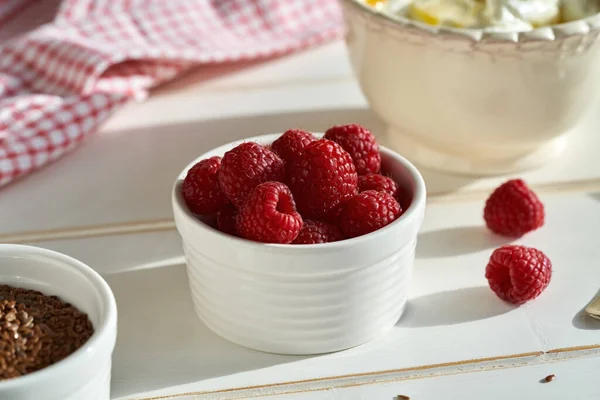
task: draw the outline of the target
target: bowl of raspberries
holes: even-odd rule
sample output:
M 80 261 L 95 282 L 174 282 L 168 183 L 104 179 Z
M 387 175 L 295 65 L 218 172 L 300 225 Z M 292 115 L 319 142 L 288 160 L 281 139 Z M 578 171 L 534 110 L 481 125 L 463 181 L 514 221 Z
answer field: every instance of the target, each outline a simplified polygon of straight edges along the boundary
M 224 145 L 198 157 L 181 172 L 173 188 L 172 198 L 176 226 L 182 238 L 190 286 L 196 312 L 207 327 L 227 340 L 252 349 L 281 354 L 320 354 L 346 349 L 371 341 L 391 329 L 402 315 L 406 304 L 417 236 L 424 217 L 426 190 L 422 176 L 412 164 L 396 153 L 378 145 L 374 136 L 363 126 L 352 124 L 331 127 L 323 135 L 292 128 L 282 134 L 263 135 Z

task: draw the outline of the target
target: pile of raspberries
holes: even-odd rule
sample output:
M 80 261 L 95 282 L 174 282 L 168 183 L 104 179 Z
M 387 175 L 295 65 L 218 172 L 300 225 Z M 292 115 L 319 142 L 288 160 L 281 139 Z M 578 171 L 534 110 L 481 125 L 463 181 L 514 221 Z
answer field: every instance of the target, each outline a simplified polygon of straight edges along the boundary
M 202 216 L 216 215 L 216 228 L 222 232 L 257 242 L 287 244 L 315 244 L 332 242 L 364 235 L 384 227 L 399 218 L 404 211 L 401 205 L 399 186 L 389 177 L 381 174 L 381 157 L 376 139 L 365 127 L 353 124 L 331 127 L 320 140 L 309 132 L 295 129 L 287 131 L 269 146 L 247 141 L 225 153 L 223 157 L 213 157 L 200 161 L 190 169 L 182 184 L 182 193 L 188 207 L 194 214 Z

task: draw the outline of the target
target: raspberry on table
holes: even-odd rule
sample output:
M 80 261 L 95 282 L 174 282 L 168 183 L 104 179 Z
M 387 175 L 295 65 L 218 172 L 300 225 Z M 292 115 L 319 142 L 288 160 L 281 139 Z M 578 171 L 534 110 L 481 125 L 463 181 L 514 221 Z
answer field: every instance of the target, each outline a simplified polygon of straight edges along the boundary
M 296 157 L 287 166 L 287 175 L 289 187 L 294 195 L 298 209 L 304 218 L 316 220 L 332 220 L 341 204 L 349 199 L 358 192 L 358 178 L 354 164 L 351 157 L 338 143 L 325 139 L 320 139 L 310 144 Z
M 243 204 L 250 193 L 256 186 L 264 182 L 271 181 L 284 181 L 285 177 L 285 169 L 284 164 L 280 157 L 270 150 L 254 142 L 246 142 L 225 153 L 221 162 L 221 167 L 218 175 L 220 188 L 230 201 L 238 208 Z
M 549 258 L 542 252 L 534 248 L 517 245 L 506 245 L 494 250 L 486 267 L 485 275 L 491 288 L 500 299 L 518 305 L 522 304 L 539 296 L 549 284 L 552 276 L 552 264 Z
M 280 182 L 265 182 L 255 187 L 244 204 L 239 210 L 236 221 L 237 232 L 241 237 L 259 242 L 289 244 L 298 236 L 303 224 L 302 218 L 296 209 L 295 203 L 291 192 L 287 186 Z
M 296 239 L 291 244 L 313 244 L 333 242 L 342 240 L 343 237 L 338 227 L 332 224 L 319 221 L 305 220 L 303 225 Z
M 398 197 L 399 190 L 397 185 L 395 181 L 389 177 L 378 174 L 368 174 L 359 176 L 358 181 L 359 192 L 363 192 L 367 190 L 373 190 L 387 193 L 396 198 Z
M 341 145 L 351 156 L 356 167 L 358 175 L 363 175 L 371 173 L 379 173 L 381 166 L 381 157 L 379 151 L 379 146 L 374 136 L 370 131 L 358 124 L 350 124 L 346 125 L 334 126 L 326 131 L 324 138 L 331 140 Z
M 182 184 L 182 195 L 187 205 L 191 212 L 197 215 L 207 215 L 216 213 L 220 207 L 227 203 L 227 198 L 220 189 L 218 177 L 218 173 L 221 163 L 221 157 L 215 156 L 198 162 L 189 170 Z
M 222 232 L 234 236 L 238 236 L 236 226 L 236 219 L 238 211 L 231 203 L 229 203 L 218 210 L 216 221 L 217 223 L 217 229 Z
M 341 230 L 346 238 L 351 238 L 367 234 L 377 230 L 389 224 L 401 216 L 403 211 L 400 205 L 396 199 L 388 193 L 371 190 L 367 190 L 356 195 L 344 204 L 338 217 L 338 223 Z
M 544 206 L 538 197 L 527 185 L 522 179 L 515 179 L 508 181 L 497 188 L 494 191 L 487 200 L 484 210 L 484 219 L 489 229 L 498 234 L 506 236 L 519 237 L 529 232 L 539 228 L 544 224 L 545 215 Z
M 315 136 L 308 132 L 297 129 L 290 129 L 285 132 L 277 139 L 273 142 L 271 147 L 274 152 L 282 158 L 285 162 L 289 162 L 307 146 L 318 139 Z

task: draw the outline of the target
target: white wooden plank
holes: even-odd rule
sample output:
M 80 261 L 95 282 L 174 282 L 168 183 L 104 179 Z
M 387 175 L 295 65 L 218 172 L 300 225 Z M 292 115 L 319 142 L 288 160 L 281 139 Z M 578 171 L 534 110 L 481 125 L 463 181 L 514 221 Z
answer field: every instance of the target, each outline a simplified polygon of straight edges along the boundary
M 396 400 L 398 395 L 404 395 L 416 400 L 462 399 L 464 400 L 547 399 L 561 400 L 565 399 L 592 400 L 600 398 L 600 388 L 597 383 L 598 373 L 600 369 L 600 358 L 596 357 L 548 364 L 444 377 L 437 378 L 433 381 L 429 380 L 410 380 L 384 384 L 368 385 L 269 397 L 274 400 L 370 400 L 374 399 L 389 400 Z M 201 400 L 209 397 L 195 396 L 181 396 L 172 400 Z M 232 399 L 236 398 L 232 392 L 213 398 L 222 399 Z M 556 379 L 548 383 L 543 382 L 544 377 L 554 374 Z
M 177 231 L 172 229 L 167 231 L 96 237 L 72 240 L 60 240 L 30 244 L 47 248 L 70 255 L 89 265 L 101 274 L 108 274 L 182 265 L 185 261 L 182 253 L 181 240 Z
M 530 328 L 523 312 L 504 313 L 493 318 L 449 326 L 435 326 L 426 322 L 432 317 L 424 310 L 409 319 L 415 325 L 423 324 L 430 326 L 408 327 L 401 325 L 386 337 L 360 347 L 339 353 L 311 358 L 271 355 L 246 349 L 230 343 L 211 333 L 195 316 L 187 285 L 187 278 L 183 266 L 123 273 L 106 277 L 117 298 L 119 314 L 119 335 L 113 363 L 113 394 L 118 396 L 188 384 L 151 395 L 255 385 L 399 368 L 456 360 L 534 351 L 541 348 Z M 477 306 L 487 314 L 509 309 L 488 296 L 488 306 Z
M 207 330 L 194 316 L 184 267 L 175 265 L 181 252 L 175 232 L 118 236 L 42 243 L 46 247 L 54 248 L 81 258 L 102 272 L 130 271 L 106 275 L 116 295 L 120 314 L 119 338 L 114 361 L 114 396 L 133 395 L 142 392 L 157 395 L 203 390 L 213 390 L 376 371 L 393 370 L 486 357 L 509 356 L 521 353 L 540 352 L 532 359 L 549 358 L 555 350 L 580 346 L 600 345 L 598 322 L 578 317 L 578 313 L 597 290 L 599 285 L 596 263 L 600 256 L 595 234 L 600 218 L 600 196 L 583 194 L 543 196 L 547 211 L 547 224 L 541 229 L 516 242 L 536 247 L 548 253 L 554 264 L 553 281 L 541 297 L 517 309 L 499 301 L 488 288 L 484 276 L 484 269 L 492 249 L 508 241 L 488 234 L 483 228 L 481 215 L 482 201 L 459 204 L 434 204 L 429 206 L 417 249 L 417 257 L 407 313 L 389 335 L 374 342 L 340 353 L 310 358 L 268 355 L 241 348 L 218 338 Z M 456 371 L 466 368 L 460 365 L 449 369 Z M 499 363 L 512 363 L 513 359 L 495 361 Z
M 554 265 L 552 281 L 548 288 L 540 297 L 522 308 L 544 351 L 557 348 L 584 345 L 600 344 L 598 333 L 600 323 L 588 318 L 580 319 L 580 311 L 600 288 L 600 274 L 596 265 L 600 257 L 596 232 L 600 217 L 600 203 L 598 195 L 581 195 L 564 195 L 542 196 L 546 209 L 546 222 L 544 227 L 514 242 L 538 248 L 549 256 Z M 418 262 L 413 287 L 416 294 L 434 293 L 437 297 L 440 291 L 452 290 L 457 287 L 486 286 L 484 268 L 493 249 L 506 241 L 485 231 L 481 217 L 483 205 L 483 201 L 456 205 L 429 206 L 417 249 Z M 463 311 L 468 314 L 478 309 L 459 301 Z M 431 279 L 436 276 L 443 276 L 443 279 Z
M 219 91 L 244 90 L 251 88 L 261 88 L 277 86 L 286 86 L 300 82 L 316 82 L 349 80 L 353 79 L 353 71 L 350 65 L 345 44 L 341 39 L 286 56 L 252 62 L 245 62 L 220 65 L 205 65 L 194 69 L 184 76 L 155 90 L 154 94 L 156 98 L 179 97 L 184 96 L 189 98 L 208 91 L 212 92 Z M 119 121 L 113 121 L 117 126 Z
M 318 131 L 337 123 L 360 122 L 377 132 L 383 129 L 379 120 L 369 110 L 358 108 L 347 109 L 302 111 L 209 120 L 119 132 L 103 132 L 70 156 L 22 181 L 3 189 L 0 199 L 0 241 L 10 241 L 9 233 L 37 230 L 49 230 L 62 228 L 171 218 L 170 192 L 172 183 L 177 174 L 191 159 L 217 145 L 261 133 L 282 131 L 293 126 Z M 592 185 L 600 185 L 600 160 L 595 153 L 600 146 L 600 135 L 596 135 L 590 121 L 587 132 L 581 131 L 578 140 L 574 140 L 564 157 L 542 169 L 521 174 L 529 183 L 544 185 L 560 182 L 592 180 Z M 441 174 L 423 170 L 430 193 L 479 190 L 483 195 L 507 177 L 491 179 L 477 179 Z M 241 100 L 234 92 L 212 100 L 206 97 L 206 105 L 222 102 L 215 110 L 220 109 L 228 101 L 250 104 L 276 102 L 286 104 L 287 95 L 294 92 L 287 89 L 270 89 L 275 92 L 271 98 L 266 91 L 256 91 Z M 305 97 L 313 90 L 317 96 L 323 88 L 306 87 L 297 89 L 305 92 Z M 600 113 L 596 120 L 600 126 Z
M 219 145 L 263 132 L 278 132 L 294 126 L 315 130 L 337 123 L 359 119 L 371 121 L 375 120 L 369 112 L 356 110 L 352 112 L 340 111 L 289 112 L 262 116 L 252 116 L 148 128 L 121 132 L 107 132 L 96 137 L 73 154 L 22 181 L 3 189 L 0 199 L 0 232 L 3 233 L 111 223 L 171 217 L 170 193 L 172 185 L 180 170 L 197 156 Z M 253 92 L 253 105 L 262 99 L 259 92 Z M 281 91 L 271 101 L 279 100 L 289 91 Z M 229 94 L 229 100 L 233 101 L 235 95 Z M 310 87 L 297 89 L 311 91 Z
M 289 77 L 289 81 L 271 86 L 230 90 L 208 90 L 171 92 L 151 98 L 143 103 L 130 103 L 115 115 L 114 122 L 109 121 L 103 129 L 107 132 L 121 132 L 126 130 L 169 125 L 248 116 L 268 116 L 273 114 L 319 110 L 325 112 L 331 110 L 341 110 L 359 108 L 366 108 L 366 102 L 357 84 L 350 78 L 301 82 Z M 297 116 L 291 120 L 295 124 L 301 124 L 305 122 Z

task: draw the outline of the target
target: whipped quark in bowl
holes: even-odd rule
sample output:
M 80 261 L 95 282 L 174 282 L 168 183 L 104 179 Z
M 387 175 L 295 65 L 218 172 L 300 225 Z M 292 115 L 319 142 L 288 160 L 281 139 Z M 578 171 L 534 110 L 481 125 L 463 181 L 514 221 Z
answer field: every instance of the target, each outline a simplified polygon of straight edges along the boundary
M 379 135 L 386 147 L 400 151 L 414 162 L 431 169 L 478 176 L 515 173 L 540 166 L 558 158 L 564 152 L 576 131 L 584 128 L 579 124 L 597 102 L 600 91 L 600 0 L 341 0 L 346 29 L 346 42 L 353 71 L 372 110 L 386 125 Z
M 367 4 L 375 7 L 383 12 L 404 17 L 434 26 L 444 26 L 468 29 L 479 29 L 492 32 L 521 32 L 528 31 L 541 27 L 582 19 L 600 12 L 600 0 L 383 0 L 365 0 Z

